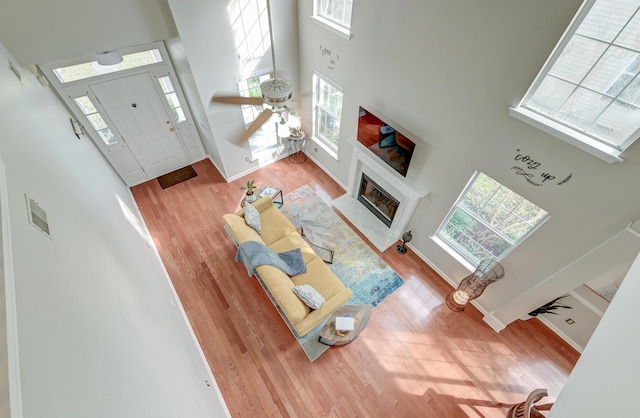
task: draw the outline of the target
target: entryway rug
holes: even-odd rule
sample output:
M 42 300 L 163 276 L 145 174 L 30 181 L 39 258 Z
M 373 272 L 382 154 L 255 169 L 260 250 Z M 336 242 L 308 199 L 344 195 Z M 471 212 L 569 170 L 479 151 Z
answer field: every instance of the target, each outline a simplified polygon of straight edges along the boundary
M 157 177 L 157 179 L 162 189 L 165 189 L 174 185 L 182 182 L 197 176 L 197 174 L 193 167 L 190 165 L 174 171 L 164 175 Z
M 347 287 L 354 293 L 352 297 L 346 304 L 371 304 L 374 308 L 404 283 L 403 279 L 394 271 L 318 196 L 307 184 L 306 185 L 287 194 L 284 200 L 285 204 L 281 210 L 295 226 L 299 227 L 301 217 L 318 222 L 330 230 L 335 234 L 337 245 L 334 256 L 333 264 L 329 264 L 330 268 L 343 283 Z M 330 347 L 318 341 L 319 333 L 324 323 L 322 323 L 298 341 L 311 361 L 315 360 Z

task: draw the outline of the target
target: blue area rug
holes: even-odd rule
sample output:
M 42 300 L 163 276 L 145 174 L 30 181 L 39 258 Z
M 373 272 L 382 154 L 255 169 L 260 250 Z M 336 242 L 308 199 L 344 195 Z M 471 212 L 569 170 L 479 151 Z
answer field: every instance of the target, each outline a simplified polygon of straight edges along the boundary
M 313 220 L 321 224 L 333 232 L 336 238 L 337 245 L 334 256 L 333 264 L 329 264 L 330 268 L 343 283 L 347 287 L 354 293 L 352 297 L 346 304 L 371 304 L 374 308 L 404 283 L 403 279 L 394 271 L 307 185 L 285 195 L 284 204 L 281 210 L 295 226 L 299 227 L 301 218 Z M 319 334 L 324 322 L 298 341 L 312 362 L 330 347 L 317 341 Z

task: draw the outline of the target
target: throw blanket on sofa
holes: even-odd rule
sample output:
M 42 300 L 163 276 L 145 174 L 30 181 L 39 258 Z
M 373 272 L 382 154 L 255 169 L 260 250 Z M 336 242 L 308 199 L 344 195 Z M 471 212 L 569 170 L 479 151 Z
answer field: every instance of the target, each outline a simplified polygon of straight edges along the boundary
M 256 241 L 247 241 L 239 244 L 235 261 L 242 261 L 246 268 L 249 276 L 253 275 L 255 267 L 262 265 L 270 265 L 279 269 L 291 276 L 306 272 L 306 266 L 303 260 L 300 248 L 281 253 L 275 253 L 268 246 Z

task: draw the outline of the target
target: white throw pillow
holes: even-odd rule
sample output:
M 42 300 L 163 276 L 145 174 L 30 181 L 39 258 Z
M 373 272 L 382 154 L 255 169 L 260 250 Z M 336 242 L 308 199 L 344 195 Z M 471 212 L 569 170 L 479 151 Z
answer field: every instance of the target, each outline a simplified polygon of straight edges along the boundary
M 261 227 L 260 212 L 253 206 L 249 203 L 246 203 L 244 207 L 244 217 L 246 224 L 253 228 L 259 235 L 261 232 Z
M 293 287 L 293 292 L 308 306 L 312 309 L 319 309 L 326 301 L 324 297 L 313 287 L 305 284 Z

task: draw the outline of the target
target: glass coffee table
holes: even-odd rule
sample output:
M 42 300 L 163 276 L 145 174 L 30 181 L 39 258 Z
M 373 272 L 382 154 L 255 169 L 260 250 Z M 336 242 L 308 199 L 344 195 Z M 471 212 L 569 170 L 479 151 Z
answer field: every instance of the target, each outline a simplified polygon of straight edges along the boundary
M 335 236 L 329 229 L 315 221 L 305 219 L 301 219 L 300 223 L 301 227 L 301 235 L 314 250 L 324 261 L 330 264 L 333 263 L 334 253 L 336 245 Z
M 362 305 L 346 305 L 340 308 L 330 315 L 330 320 L 324 325 L 319 334 L 319 341 L 325 345 L 336 346 L 340 346 L 348 344 L 357 338 L 365 328 L 369 321 L 373 307 L 367 303 Z M 345 332 L 337 332 L 335 326 L 335 318 L 345 316 L 354 317 L 354 330 Z
M 282 188 L 272 186 L 268 186 L 264 187 L 257 188 L 251 196 L 244 196 L 241 202 L 240 206 L 244 208 L 246 203 L 252 203 L 261 198 L 267 195 L 271 196 L 273 202 L 276 207 L 281 208 L 283 205 L 283 199 Z

